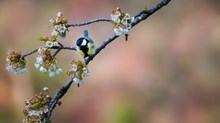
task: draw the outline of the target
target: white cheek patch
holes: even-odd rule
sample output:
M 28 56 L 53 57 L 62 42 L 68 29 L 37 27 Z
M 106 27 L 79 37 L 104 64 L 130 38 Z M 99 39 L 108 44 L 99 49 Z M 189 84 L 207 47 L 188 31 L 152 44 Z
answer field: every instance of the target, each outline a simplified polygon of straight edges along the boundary
M 81 45 L 81 46 L 85 46 L 87 43 L 86 39 L 83 39 L 83 41 Z

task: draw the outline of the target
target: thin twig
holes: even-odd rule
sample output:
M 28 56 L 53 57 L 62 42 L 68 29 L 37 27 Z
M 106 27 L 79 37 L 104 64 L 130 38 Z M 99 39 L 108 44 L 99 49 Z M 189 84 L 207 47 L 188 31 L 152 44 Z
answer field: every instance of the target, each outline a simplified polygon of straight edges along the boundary
M 58 43 L 60 46 L 61 47 L 57 49 L 52 56 L 54 59 L 55 57 L 61 50 L 64 46 L 59 42 Z
M 25 58 L 26 57 L 33 54 L 33 53 L 37 52 L 39 48 L 37 48 L 27 53 L 22 55 L 21 58 L 22 59 L 24 60 Z
M 132 24 L 132 28 L 140 22 L 144 20 L 161 8 L 169 3 L 172 0 L 163 0 L 149 10 L 146 11 L 146 10 L 141 11 L 141 12 L 134 16 L 135 17 L 135 21 Z M 66 93 L 73 82 L 73 78 L 72 78 L 68 80 L 65 86 L 64 86 L 58 90 L 53 99 L 50 103 L 47 114 L 46 113 L 46 118 L 48 118 L 49 119 L 53 111 L 56 106 L 56 104 L 65 94 Z M 119 37 L 120 36 L 114 35 L 110 37 L 102 42 L 102 43 L 96 50 L 94 54 L 90 56 L 86 59 L 85 58 L 85 63 L 87 64 L 94 59 L 94 57 L 110 43 Z M 102 21 L 106 21 L 110 22 L 112 20 L 106 19 L 95 19 L 90 21 L 78 24 L 67 25 L 69 26 L 67 27 L 73 26 L 71 27 L 78 26 L 82 26 L 90 24 L 96 22 Z
M 63 47 L 59 46 L 55 46 L 50 49 L 59 49 L 72 50 L 76 50 L 76 47 L 74 46 L 61 46 Z
M 62 50 L 62 49 L 67 50 L 76 50 L 76 47 L 72 46 L 74 47 L 69 46 L 65 46 L 61 45 L 63 46 L 54 46 L 50 49 L 58 49 L 57 51 L 59 52 L 58 50 Z M 37 52 L 39 48 L 37 48 L 27 53 L 23 54 L 22 53 L 21 59 L 25 59 L 25 57 L 26 57 L 33 54 L 33 53 Z M 56 54 L 55 53 L 55 55 L 56 55 Z
M 69 27 L 82 26 L 88 25 L 96 22 L 112 22 L 112 20 L 108 18 L 97 18 L 99 19 L 95 19 L 84 22 L 76 24 L 69 24 L 68 23 L 67 28 Z

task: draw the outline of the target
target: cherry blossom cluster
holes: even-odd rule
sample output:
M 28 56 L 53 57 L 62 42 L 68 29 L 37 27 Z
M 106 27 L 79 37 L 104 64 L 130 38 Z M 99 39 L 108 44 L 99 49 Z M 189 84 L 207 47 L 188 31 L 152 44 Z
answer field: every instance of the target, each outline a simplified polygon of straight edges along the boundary
M 55 19 L 53 18 L 50 19 L 49 22 L 52 26 L 54 28 L 51 34 L 51 37 L 45 36 L 40 37 L 40 41 L 44 41 L 46 46 L 46 47 L 50 48 L 54 46 L 58 46 L 59 44 L 58 45 L 58 40 L 57 38 L 61 39 L 65 39 L 66 35 L 67 30 L 68 31 L 67 27 L 66 27 L 68 22 L 67 18 L 63 17 L 62 13 L 60 11 L 59 13 L 58 11 L 57 16 Z
M 60 74 L 63 71 L 62 68 L 57 67 L 57 62 L 56 58 L 54 58 L 51 54 L 50 49 L 43 47 L 39 48 L 38 51 L 39 55 L 36 58 L 35 68 L 39 69 L 40 72 L 44 73 L 48 73 L 50 78 L 51 77 L 52 77 L 56 75 L 56 74 Z
M 22 74 L 28 72 L 27 68 L 26 67 L 26 61 L 23 59 L 21 59 L 21 55 L 22 56 L 20 52 L 12 51 L 14 50 L 9 50 L 6 58 L 7 64 L 6 70 L 7 70 L 13 73 L 18 74 Z
M 26 107 L 23 111 L 23 113 L 25 117 L 23 120 L 23 123 L 42 123 L 41 119 L 44 114 L 48 112 L 48 107 L 50 102 L 52 98 L 49 95 L 49 91 L 48 87 L 44 87 L 42 92 L 40 92 L 36 94 L 35 94 L 29 98 L 25 100 L 25 106 L 26 104 L 25 108 Z M 59 105 L 61 105 L 61 102 L 56 103 Z
M 60 38 L 65 38 L 66 36 L 66 32 L 68 31 L 67 26 L 66 28 L 68 22 L 67 18 L 63 17 L 62 13 L 60 11 L 59 13 L 58 11 L 57 16 L 55 19 L 53 18 L 50 19 L 49 22 L 54 28 L 51 34 L 52 36 L 56 36 Z
M 119 9 L 121 8 L 117 8 L 117 9 L 112 11 L 111 18 L 113 22 L 114 27 L 114 31 L 117 36 L 124 34 L 128 34 L 128 32 L 131 28 L 132 27 L 131 24 L 134 20 L 134 17 L 131 17 L 129 13 L 124 13 Z
M 49 36 L 42 36 L 41 38 L 40 36 L 40 41 L 44 41 L 47 48 L 52 48 L 54 46 L 58 46 L 59 44 L 57 40 L 57 37 L 55 36 L 47 37 Z
M 78 85 L 78 87 L 83 84 L 83 78 L 90 75 L 90 74 L 88 70 L 87 66 L 84 62 L 80 61 L 72 61 L 71 63 L 72 67 L 71 69 L 67 71 L 67 74 L 72 76 L 73 77 L 73 81 Z

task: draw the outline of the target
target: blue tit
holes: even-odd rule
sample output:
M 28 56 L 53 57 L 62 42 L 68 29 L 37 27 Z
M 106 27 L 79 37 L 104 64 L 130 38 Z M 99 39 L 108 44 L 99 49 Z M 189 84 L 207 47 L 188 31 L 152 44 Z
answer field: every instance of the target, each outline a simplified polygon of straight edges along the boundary
M 79 38 L 76 42 L 77 50 L 77 52 L 78 50 L 80 54 L 85 58 L 92 55 L 93 53 L 94 55 L 95 49 L 95 45 L 93 41 L 88 35 L 88 30 L 85 30 L 84 32 L 84 36 Z

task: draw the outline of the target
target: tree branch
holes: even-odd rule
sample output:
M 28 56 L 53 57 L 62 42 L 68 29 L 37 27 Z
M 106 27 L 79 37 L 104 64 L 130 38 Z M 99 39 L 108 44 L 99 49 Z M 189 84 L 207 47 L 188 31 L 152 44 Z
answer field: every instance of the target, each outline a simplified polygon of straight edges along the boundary
M 134 23 L 133 21 L 132 25 L 132 28 L 139 23 L 144 20 L 164 6 L 168 4 L 171 0 L 163 0 L 156 4 L 155 6 L 148 10 L 143 10 L 133 17 L 135 17 Z M 59 89 L 55 95 L 52 101 L 50 102 L 47 114 L 45 114 L 47 119 L 49 119 L 53 111 L 56 106 L 56 104 L 65 94 L 66 93 L 73 82 L 73 78 L 71 78 L 67 81 L 66 85 Z M 86 59 L 85 58 L 85 63 L 88 64 L 89 64 L 89 62 L 93 60 L 96 55 L 100 53 L 100 51 L 104 49 L 107 45 L 119 37 L 120 36 L 114 35 L 112 35 L 112 36 L 102 42 L 102 43 L 96 50 L 94 54 L 90 56 Z M 71 24 L 66 27 L 82 26 L 97 22 L 104 21 L 111 22 L 111 20 L 110 19 L 102 18 L 98 18 L 100 19 L 96 19 L 89 21 L 77 24 Z M 75 51 L 75 48 L 74 49 Z
M 108 18 L 97 18 L 99 19 L 95 19 L 84 22 L 76 24 L 69 24 L 68 23 L 67 28 L 69 27 L 82 26 L 88 25 L 96 22 L 112 22 L 112 20 Z
M 94 54 L 90 56 L 86 59 L 85 58 L 85 63 L 88 65 L 91 60 L 93 60 L 94 57 L 103 49 L 111 42 L 120 36 L 116 36 L 114 33 L 114 35 L 110 37 L 104 41 L 102 43 L 96 50 Z
M 130 25 L 132 25 L 132 28 L 140 22 L 146 19 L 151 15 L 164 6 L 168 4 L 171 0 L 162 0 L 162 1 L 157 4 L 157 5 L 153 7 L 149 10 L 142 10 L 141 12 L 134 16 L 135 18 L 134 22 Z M 114 35 L 112 36 L 106 40 L 102 42 L 102 44 L 97 48 L 95 53 L 85 60 L 85 63 L 88 64 L 89 64 L 90 61 L 93 60 L 94 57 L 103 49 L 111 42 L 119 37 L 119 36 Z
M 76 47 L 74 45 L 73 47 L 69 46 L 61 46 L 63 47 L 59 46 L 54 46 L 50 49 L 60 49 L 71 50 L 75 50 L 76 52 Z
M 51 49 L 58 49 L 53 55 L 55 57 L 56 55 L 60 50 L 65 49 L 65 50 L 76 50 L 76 47 L 71 47 L 71 46 L 64 46 L 63 45 L 62 46 L 60 45 L 60 46 L 53 46 Z M 37 52 L 39 48 L 37 48 L 27 53 L 24 54 L 22 54 L 21 59 L 25 59 L 25 57 L 29 56 L 29 55 L 32 55 L 33 53 Z M 59 43 L 59 44 L 61 44 Z M 59 51 L 58 50 L 59 50 Z M 56 53 L 57 52 L 57 53 Z M 55 54 L 56 53 L 56 54 Z
M 48 112 L 46 115 L 48 116 L 45 116 L 49 119 L 51 115 L 53 110 L 56 106 L 56 105 L 60 98 L 62 98 L 65 94 L 73 82 L 73 78 L 70 78 L 63 87 L 60 88 L 56 93 L 54 97 L 51 101 L 49 105 Z
M 54 53 L 52 56 L 54 59 L 55 57 L 62 49 L 60 49 L 64 47 L 59 41 L 58 43 L 60 46 Z
M 37 48 L 25 54 L 22 54 L 21 59 L 24 60 L 25 58 L 26 57 L 33 54 L 33 53 L 37 52 L 39 48 Z

